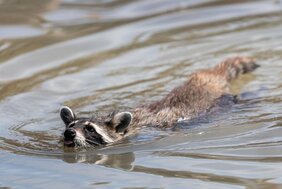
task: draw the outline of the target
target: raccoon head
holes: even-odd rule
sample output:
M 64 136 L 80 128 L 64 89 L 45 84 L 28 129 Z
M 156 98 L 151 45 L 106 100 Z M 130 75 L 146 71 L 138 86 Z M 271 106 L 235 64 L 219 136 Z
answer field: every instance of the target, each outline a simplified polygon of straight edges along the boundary
M 67 106 L 63 106 L 60 110 L 60 114 L 61 118 L 66 125 L 65 130 L 63 134 L 64 140 L 64 145 L 70 147 L 77 147 L 98 146 L 107 144 L 115 142 L 123 138 L 127 132 L 129 127 L 132 120 L 132 114 L 128 112 L 113 113 L 105 117 L 101 118 L 77 118 L 73 111 Z

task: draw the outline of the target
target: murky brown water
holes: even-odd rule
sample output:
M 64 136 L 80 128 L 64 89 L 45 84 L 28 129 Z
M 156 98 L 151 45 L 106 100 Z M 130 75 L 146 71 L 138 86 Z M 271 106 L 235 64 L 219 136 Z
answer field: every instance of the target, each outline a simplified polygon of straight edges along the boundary
M 28 0 L 24 1 L 10 0 L 1 0 L 0 5 L 0 188 L 160 188 L 216 188 L 275 189 L 282 188 L 282 11 L 282 1 L 278 0 L 253 1 L 193 0 L 98 0 L 94 1 L 86 0 Z M 82 115 L 89 115 L 94 111 L 106 112 L 115 109 L 130 107 L 159 98 L 164 95 L 171 89 L 185 80 L 186 75 L 199 69 L 213 66 L 226 57 L 239 54 L 255 57 L 262 66 L 253 74 L 243 77 L 234 84 L 233 91 L 242 94 L 243 101 L 230 111 L 216 116 L 205 122 L 171 131 L 147 129 L 138 135 L 120 143 L 99 150 L 77 151 L 64 150 L 59 142 L 64 127 L 57 112 L 62 104 L 69 105 Z

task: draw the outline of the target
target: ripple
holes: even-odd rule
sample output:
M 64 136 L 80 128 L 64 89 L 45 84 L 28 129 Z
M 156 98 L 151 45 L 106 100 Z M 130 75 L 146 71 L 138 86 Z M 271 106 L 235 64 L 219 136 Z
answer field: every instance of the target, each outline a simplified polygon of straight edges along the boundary
M 282 26 L 281 1 L 241 1 L 227 2 L 218 0 L 214 1 L 168 1 L 150 0 L 130 1 L 111 0 L 107 1 L 70 0 L 59 3 L 51 0 L 48 6 L 38 13 L 30 2 L 23 4 L 10 0 L 9 10 L 15 6 L 20 15 L 29 14 L 25 19 L 10 19 L 24 22 L 13 25 L 0 24 L 0 38 L 4 39 L 0 46 L 0 55 L 3 60 L 0 65 L 0 169 L 1 185 L 13 188 L 21 186 L 27 188 L 31 185 L 38 188 L 50 187 L 69 188 L 88 188 L 96 186 L 111 188 L 184 188 L 188 186 L 194 188 L 281 188 L 282 136 L 281 91 L 281 50 Z M 122 110 L 160 98 L 173 88 L 183 82 L 189 74 L 197 70 L 213 66 L 226 57 L 239 54 L 254 56 L 262 67 L 255 72 L 241 78 L 233 84 L 232 91 L 239 94 L 243 91 L 242 100 L 228 111 L 213 115 L 207 119 L 181 126 L 172 130 L 145 129 L 137 135 L 117 143 L 94 149 L 74 149 L 64 148 L 61 139 L 64 126 L 58 112 L 61 105 L 69 105 L 80 115 L 90 116 L 93 112 L 106 113 L 115 109 Z M 48 33 L 37 26 L 48 26 Z M 31 22 L 30 18 L 36 18 L 36 22 Z
M 18 39 L 22 38 L 35 37 L 43 35 L 46 33 L 45 31 L 38 28 L 33 27 L 25 25 L 8 25 L 2 26 L 0 24 L 0 38 L 5 39 Z
M 58 9 L 60 10 L 56 10 L 46 13 L 44 16 L 45 19 L 54 24 L 55 23 L 65 24 L 72 25 L 76 23 L 77 24 L 84 24 L 87 22 L 89 22 L 94 19 L 94 20 L 98 18 L 98 15 L 92 12 L 91 14 L 90 11 L 81 10 L 77 9 Z

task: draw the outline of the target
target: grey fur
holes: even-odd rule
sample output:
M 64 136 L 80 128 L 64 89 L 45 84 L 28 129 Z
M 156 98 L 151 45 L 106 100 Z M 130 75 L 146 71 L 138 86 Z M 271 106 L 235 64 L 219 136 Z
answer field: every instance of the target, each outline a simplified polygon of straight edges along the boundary
M 136 107 L 131 113 L 127 112 L 113 113 L 108 116 L 92 119 L 85 119 L 74 124 L 74 129 L 85 137 L 85 144 L 90 144 L 89 141 L 88 134 L 84 131 L 85 123 L 92 125 L 99 130 L 95 134 L 99 140 L 103 140 L 103 142 L 93 143 L 97 145 L 109 143 L 118 141 L 127 136 L 136 133 L 141 128 L 145 126 L 166 127 L 173 127 L 177 122 L 183 118 L 190 120 L 199 116 L 207 113 L 218 106 L 225 106 L 228 104 L 236 103 L 236 95 L 230 94 L 230 82 L 238 77 L 239 75 L 251 72 L 259 67 L 252 58 L 244 57 L 235 57 L 227 59 L 220 64 L 211 69 L 201 70 L 191 75 L 186 82 L 182 85 L 173 89 L 167 96 L 153 103 L 146 105 Z M 81 120 L 83 119 L 77 118 L 73 112 L 66 113 L 72 109 L 66 107 L 61 110 L 61 116 L 63 120 L 68 122 L 69 118 L 74 117 L 72 121 Z M 65 114 L 69 117 L 66 118 L 62 117 Z M 80 145 L 84 143 L 80 141 Z M 225 101 L 231 101 L 229 103 Z

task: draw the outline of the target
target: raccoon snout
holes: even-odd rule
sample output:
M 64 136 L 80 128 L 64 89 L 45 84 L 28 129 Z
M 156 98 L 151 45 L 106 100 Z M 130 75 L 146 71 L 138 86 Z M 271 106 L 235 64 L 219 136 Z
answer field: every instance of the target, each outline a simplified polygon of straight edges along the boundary
M 73 129 L 67 129 L 64 133 L 64 137 L 67 139 L 74 139 L 76 135 L 76 131 Z

